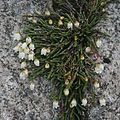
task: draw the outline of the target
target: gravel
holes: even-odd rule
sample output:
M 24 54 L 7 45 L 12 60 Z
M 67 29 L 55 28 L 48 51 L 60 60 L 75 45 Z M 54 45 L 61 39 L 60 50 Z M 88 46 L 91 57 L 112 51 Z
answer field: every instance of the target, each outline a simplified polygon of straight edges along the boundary
M 30 81 L 26 79 L 27 80 L 19 80 L 19 69 L 20 65 L 19 60 L 16 56 L 13 51 L 13 47 L 17 44 L 13 41 L 12 36 L 13 32 L 22 28 L 22 15 L 29 12 L 34 12 L 36 9 L 42 11 L 46 5 L 46 0 L 0 0 L 0 120 L 54 120 L 54 112 L 52 108 L 52 101 L 50 101 L 49 96 L 52 89 L 52 84 L 49 82 L 41 78 L 35 79 L 35 90 L 33 91 L 30 90 Z M 91 108 L 90 115 L 90 120 L 120 120 L 120 63 L 120 4 L 110 4 L 107 9 L 109 15 L 107 20 L 99 24 L 99 29 L 104 31 L 110 35 L 110 37 L 102 38 L 103 45 L 100 49 L 100 53 L 103 57 L 104 65 L 105 65 L 105 69 L 101 76 L 101 87 L 96 93 L 99 99 L 101 97 L 106 97 L 107 105 L 104 107 L 100 107 L 98 103 L 95 107 Z

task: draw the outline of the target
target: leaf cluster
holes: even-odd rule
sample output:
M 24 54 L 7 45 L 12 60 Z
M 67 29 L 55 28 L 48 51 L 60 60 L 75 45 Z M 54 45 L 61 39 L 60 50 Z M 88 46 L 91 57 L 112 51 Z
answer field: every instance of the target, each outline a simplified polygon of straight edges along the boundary
M 91 85 L 95 77 L 94 69 L 95 63 L 92 57 L 94 54 L 98 54 L 95 42 L 99 38 L 104 35 L 104 34 L 99 31 L 95 28 L 98 23 L 105 17 L 106 13 L 104 10 L 105 7 L 109 1 L 99 0 L 57 0 L 53 0 L 53 7 L 54 11 L 49 16 L 43 15 L 36 13 L 33 15 L 27 17 L 32 17 L 37 20 L 37 23 L 32 23 L 34 22 L 28 20 L 25 27 L 24 32 L 25 35 L 31 37 L 36 49 L 35 50 L 35 54 L 36 58 L 40 60 L 40 65 L 38 68 L 31 63 L 29 68 L 31 71 L 30 76 L 29 76 L 31 80 L 39 76 L 43 77 L 49 80 L 51 80 L 58 90 L 54 92 L 52 97 L 60 102 L 60 109 L 59 120 L 83 120 L 85 117 L 87 108 L 81 105 L 81 101 L 85 96 L 86 91 Z M 45 56 L 41 54 L 41 48 L 50 48 L 50 53 Z M 73 108 L 70 108 L 70 104 L 73 98 L 75 98 L 77 102 L 77 106 Z M 69 22 L 73 22 L 73 28 L 69 30 L 67 26 Z M 69 89 L 69 95 L 65 96 L 63 92 L 65 88 Z M 61 16 L 65 17 L 62 21 L 64 25 L 58 25 Z M 90 53 L 86 53 L 85 49 L 88 47 L 92 48 Z M 75 27 L 74 24 L 77 20 L 80 24 L 79 27 Z M 47 62 L 51 66 L 47 69 L 44 67 Z M 49 20 L 52 20 L 53 24 L 49 24 Z M 68 84 L 64 84 L 67 80 Z

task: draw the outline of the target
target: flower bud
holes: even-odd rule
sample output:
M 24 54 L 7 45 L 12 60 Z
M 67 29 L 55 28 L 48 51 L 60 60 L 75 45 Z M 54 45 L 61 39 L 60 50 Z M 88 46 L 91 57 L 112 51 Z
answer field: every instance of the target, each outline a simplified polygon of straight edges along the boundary
M 30 89 L 33 90 L 34 90 L 35 84 L 33 83 L 30 84 Z
M 25 61 L 21 63 L 21 68 L 25 68 L 27 65 Z
M 100 86 L 100 85 L 96 80 L 94 83 L 94 87 L 97 88 L 101 87 Z
M 47 49 L 46 48 L 42 48 L 41 51 L 41 55 L 46 55 L 47 53 Z
M 28 60 L 33 60 L 34 58 L 34 53 L 30 53 L 28 56 Z
M 82 105 L 85 106 L 87 105 L 87 99 L 85 98 L 83 99 L 82 100 Z
M 32 43 L 30 43 L 29 48 L 32 50 L 36 49 L 35 48 L 34 44 Z
M 46 16 L 50 16 L 50 11 L 48 10 L 46 10 L 45 13 Z
M 21 46 L 22 49 L 25 49 L 27 47 L 27 43 L 25 41 Z
M 95 72 L 99 74 L 100 72 L 101 74 L 104 69 L 104 65 L 102 64 L 96 64 L 95 71 Z
M 46 63 L 45 66 L 46 70 L 47 69 L 50 67 L 49 63 Z
M 63 24 L 62 20 L 59 20 L 58 25 L 58 26 L 62 26 Z
M 100 106 L 105 106 L 106 104 L 106 100 L 104 98 L 100 98 L 99 100 Z
M 69 80 L 65 80 L 65 85 L 68 85 L 69 84 Z
M 96 42 L 96 46 L 99 48 L 100 47 L 102 43 L 101 40 L 97 40 Z
M 72 22 L 68 22 L 67 25 L 68 30 L 69 29 L 73 29 L 73 23 Z
M 64 89 L 64 95 L 67 96 L 69 95 L 69 89 L 65 88 L 67 89 Z
M 77 102 L 76 99 L 74 99 L 71 101 L 70 108 L 76 107 L 74 106 L 77 106 Z
M 74 26 L 78 28 L 80 24 L 77 20 L 74 24 Z
M 38 66 L 39 66 L 40 63 L 38 59 L 35 59 L 34 62 L 35 65 Z
M 15 40 L 18 40 L 18 42 L 21 38 L 21 36 L 19 32 L 16 32 L 13 36 L 14 41 Z
M 85 52 L 88 53 L 92 50 L 91 49 L 90 47 L 86 47 Z
M 57 109 L 59 106 L 59 105 L 58 101 L 54 101 L 53 104 L 53 108 Z
M 29 37 L 26 38 L 26 43 L 31 43 L 32 39 Z
M 53 23 L 53 22 L 50 18 L 48 22 L 51 26 Z
M 24 59 L 25 57 L 25 53 L 24 52 L 20 52 L 18 56 L 19 58 Z
M 61 16 L 60 19 L 63 20 L 64 18 L 64 16 Z
M 80 58 L 82 60 L 84 60 L 85 59 L 84 55 L 81 55 Z

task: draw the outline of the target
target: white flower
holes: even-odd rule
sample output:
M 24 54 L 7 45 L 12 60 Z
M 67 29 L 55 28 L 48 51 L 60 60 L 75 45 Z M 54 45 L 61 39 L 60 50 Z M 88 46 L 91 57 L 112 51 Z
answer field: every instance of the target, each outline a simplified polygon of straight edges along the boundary
M 28 20 L 30 20 L 30 22 L 33 18 L 31 13 L 29 13 L 28 16 Z
M 22 49 L 25 49 L 27 47 L 27 43 L 25 41 L 21 46 Z
M 31 51 L 30 50 L 27 46 L 24 50 L 24 53 L 27 54 Z
M 34 22 L 32 23 L 37 23 L 37 20 L 35 19 L 31 20 Z
M 97 40 L 96 42 L 96 46 L 99 48 L 102 44 L 102 41 L 101 40 Z
M 28 19 L 30 22 L 33 18 L 32 17 L 28 17 Z
M 47 69 L 51 67 L 50 66 L 47 62 L 45 65 L 46 70 Z
M 106 104 L 106 100 L 104 98 L 100 98 L 99 100 L 100 106 L 105 106 Z
M 27 37 L 26 40 L 26 41 L 28 44 L 31 43 L 32 40 L 31 37 Z
M 95 71 L 97 73 L 102 73 L 102 72 L 104 69 L 104 65 L 102 64 L 96 64 Z
M 85 58 L 83 54 L 80 56 L 81 61 L 82 60 L 86 59 Z
M 97 88 L 101 87 L 100 86 L 99 82 L 95 81 L 94 83 L 94 87 Z
M 106 2 L 101 2 L 101 6 L 106 4 Z
M 102 11 L 105 12 L 107 10 L 103 8 Z
M 73 99 L 71 102 L 70 107 L 73 108 L 73 107 L 77 106 L 77 102 L 76 99 Z
M 80 24 L 77 20 L 74 24 L 75 27 L 79 27 Z
M 67 96 L 69 95 L 69 89 L 65 88 L 67 89 L 64 89 L 64 95 Z
M 85 106 L 87 105 L 87 99 L 85 98 L 83 99 L 82 100 L 82 105 Z
M 24 72 L 27 78 L 28 74 L 28 70 L 26 69 L 25 68 Z
M 69 29 L 73 29 L 73 23 L 72 22 L 68 22 L 67 25 L 68 30 Z
M 13 48 L 14 51 L 17 52 L 19 51 L 22 44 L 23 43 L 19 42 L 18 45 Z
M 20 41 L 17 46 L 21 47 L 22 45 L 22 43 Z
M 24 50 L 23 51 L 22 47 L 19 47 L 19 53 L 23 52 Z
M 46 55 L 47 53 L 47 49 L 46 48 L 42 48 L 41 51 L 41 55 Z
M 16 46 L 12 49 L 16 52 L 20 51 L 19 50 L 19 46 L 18 45 Z
M 87 52 L 85 53 L 89 53 L 91 50 L 91 48 L 90 47 L 86 47 L 85 51 Z
M 65 85 L 68 85 L 69 84 L 69 80 L 65 80 Z
M 28 60 L 33 60 L 34 58 L 34 53 L 32 51 L 28 56 Z
M 32 43 L 30 43 L 29 48 L 32 50 L 36 49 L 35 48 L 34 44 Z
M 40 63 L 38 59 L 35 59 L 34 62 L 35 65 L 38 66 L 39 66 Z
M 58 26 L 62 26 L 63 24 L 62 20 L 59 20 L 58 25 Z
M 47 53 L 50 53 L 50 48 L 47 48 Z
M 20 52 L 18 56 L 19 58 L 24 59 L 25 57 L 25 53 L 24 52 Z
M 50 12 L 51 11 L 47 10 L 45 11 L 45 15 L 50 16 Z
M 27 76 L 28 78 L 28 70 L 26 69 L 20 73 L 20 79 L 24 79 L 22 80 L 26 79 Z
M 87 83 L 88 81 L 88 77 L 85 77 L 84 79 Z
M 25 61 L 21 63 L 21 68 L 25 68 L 27 65 L 27 63 Z
M 48 22 L 51 26 L 53 23 L 52 18 L 51 20 L 50 18 Z
M 35 84 L 33 83 L 30 84 L 30 89 L 33 90 L 34 90 Z
M 64 16 L 61 16 L 60 19 L 63 20 L 64 18 Z
M 53 108 L 57 109 L 59 106 L 58 100 L 57 102 L 56 99 L 53 103 Z
M 13 36 L 14 41 L 15 40 L 18 40 L 18 42 L 21 38 L 21 36 L 19 32 L 16 32 Z
M 27 77 L 26 76 L 24 72 L 21 72 L 20 75 L 20 79 L 24 79 L 23 80 Z

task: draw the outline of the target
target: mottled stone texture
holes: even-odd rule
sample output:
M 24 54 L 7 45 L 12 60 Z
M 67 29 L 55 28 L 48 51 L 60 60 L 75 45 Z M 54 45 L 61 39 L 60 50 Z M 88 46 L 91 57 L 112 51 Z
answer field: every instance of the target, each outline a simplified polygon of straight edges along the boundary
M 39 79 L 35 80 L 35 90 L 31 91 L 29 87 L 30 83 L 28 80 L 19 80 L 19 69 L 20 64 L 18 59 L 12 50 L 16 43 L 12 38 L 12 32 L 18 30 L 23 27 L 22 24 L 22 15 L 28 12 L 32 12 L 36 9 L 42 10 L 46 4 L 46 0 L 0 0 L 0 120 L 52 120 L 54 119 L 52 107 L 52 104 L 48 97 L 50 93 L 52 86 L 50 83 L 45 80 Z M 105 64 L 105 70 L 101 77 L 101 89 L 97 91 L 98 97 L 105 97 L 107 101 L 107 106 L 103 107 L 100 107 L 99 104 L 90 111 L 90 120 L 120 120 L 120 4 L 110 4 L 107 10 L 109 14 L 108 19 L 104 22 L 99 25 L 99 28 L 103 31 L 107 32 L 111 36 L 108 38 L 102 38 L 103 44 L 100 50 L 101 55 L 105 58 L 109 58 L 110 62 Z M 106 60 L 103 61 L 106 62 Z
M 20 80 L 19 77 L 19 70 L 20 64 L 17 57 L 14 53 L 13 51 L 13 47 L 14 45 L 15 47 L 16 43 L 12 38 L 12 32 L 20 29 L 22 25 L 22 15 L 25 13 L 29 12 L 33 12 L 36 8 L 40 10 L 46 5 L 46 4 L 45 0 L 44 1 L 38 0 L 39 1 L 31 0 L 0 0 L 0 120 L 53 120 L 52 109 L 52 104 L 50 100 L 49 99 L 49 94 L 51 90 L 51 85 L 50 83 L 46 81 L 41 79 L 37 79 L 35 82 L 35 90 L 31 91 L 29 87 L 30 83 L 29 80 Z
M 106 32 L 110 37 L 103 38 L 101 39 L 103 43 L 102 47 L 100 49 L 100 53 L 102 57 L 103 55 L 104 66 L 105 64 L 105 69 L 101 76 L 100 83 L 101 81 L 101 86 L 100 90 L 96 91 L 98 96 L 99 97 L 103 97 L 106 99 L 107 103 L 108 104 L 104 107 L 100 107 L 98 103 L 98 106 L 94 108 L 92 108 L 90 116 L 91 119 L 89 120 L 120 120 L 120 4 L 110 4 L 107 9 L 108 13 L 108 18 L 107 20 L 100 23 L 100 25 L 98 25 L 98 28 L 102 30 L 100 31 Z

